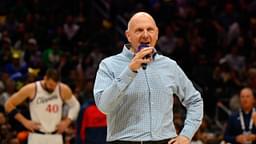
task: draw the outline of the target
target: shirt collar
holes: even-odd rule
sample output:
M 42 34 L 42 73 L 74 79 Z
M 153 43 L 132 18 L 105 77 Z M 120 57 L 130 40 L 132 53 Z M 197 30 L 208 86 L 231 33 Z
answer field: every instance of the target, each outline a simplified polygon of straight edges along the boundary
M 246 112 L 242 110 L 243 114 L 246 115 L 251 115 L 253 107 L 249 112 Z
M 132 45 L 126 44 L 123 46 L 123 49 L 122 54 L 131 60 L 134 56 L 134 53 L 130 50 L 131 46 Z

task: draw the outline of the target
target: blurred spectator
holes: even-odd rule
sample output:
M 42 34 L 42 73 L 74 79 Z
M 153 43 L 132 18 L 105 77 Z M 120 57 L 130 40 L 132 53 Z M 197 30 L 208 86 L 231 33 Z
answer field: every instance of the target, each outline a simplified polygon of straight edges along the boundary
M 29 67 L 28 70 L 28 71 L 25 82 L 23 83 L 26 84 L 37 81 L 38 80 L 43 78 L 39 76 L 40 70 L 40 69 L 33 68 Z
M 0 124 L 1 126 L 5 124 L 7 124 L 7 122 L 4 112 L 0 112 Z
M 8 97 L 16 92 L 17 88 L 16 82 L 14 80 L 10 79 L 9 79 L 6 81 L 5 82 L 6 88 L 5 86 L 6 90 L 6 91 L 8 95 Z
M 221 61 L 225 62 L 229 65 L 232 70 L 236 70 L 235 71 L 240 73 L 244 71 L 245 69 L 245 57 L 241 55 L 240 49 L 237 47 L 236 43 L 232 45 L 231 48 L 230 52 L 221 59 Z
M 61 47 L 63 51 L 67 52 L 68 51 L 72 51 L 72 46 L 74 46 L 78 37 L 79 31 L 80 31 L 80 27 L 76 22 L 75 17 L 71 15 L 67 15 L 69 16 L 66 16 L 65 22 L 63 26 L 63 33 L 64 31 L 66 42 L 65 40 L 66 45 L 62 47 Z
M 232 96 L 229 102 L 230 111 L 236 112 L 234 111 L 239 111 L 240 107 L 241 107 L 240 103 L 239 96 L 240 95 L 236 94 Z
M 224 137 L 225 141 L 234 144 L 242 143 L 243 144 L 252 143 L 256 143 L 256 128 L 254 123 L 256 123 L 255 118 L 256 118 L 254 104 L 255 104 L 255 100 L 252 89 L 248 88 L 244 88 L 242 89 L 241 89 L 239 98 L 240 98 L 241 109 L 230 116 L 228 121 L 227 124 L 227 128 L 226 128 Z
M 9 97 L 9 96 L 5 90 L 6 90 L 5 87 L 4 83 L 0 80 L 0 112 L 4 112 L 2 108 L 4 107 L 4 104 Z
M 241 83 L 239 79 L 238 78 L 237 72 L 230 68 L 230 66 L 224 61 L 225 62 L 220 61 L 220 65 L 216 66 L 214 71 L 213 76 L 215 87 L 215 94 L 214 94 L 217 98 L 217 100 L 223 100 L 227 102 L 231 96 L 233 96 L 238 90 L 236 89 L 240 89 L 241 85 Z
M 52 40 L 51 46 L 43 51 L 43 56 L 42 54 L 43 61 L 47 68 L 48 67 L 56 67 L 57 65 L 60 61 L 60 57 L 63 52 L 62 51 L 60 48 L 60 45 L 58 40 L 56 39 L 54 40 Z
M 72 40 L 76 35 L 79 30 L 80 26 L 79 28 L 79 25 L 76 24 L 73 16 L 70 15 L 66 17 L 66 21 L 64 25 L 64 33 L 65 33 L 68 40 Z
M 251 46 L 251 50 L 249 52 L 248 56 L 249 56 L 247 60 L 247 63 L 248 67 L 256 67 L 256 37 L 253 37 L 251 40 L 250 44 Z
M 10 75 L 10 78 L 14 80 L 18 80 L 22 79 L 26 76 L 27 72 L 27 65 L 26 63 L 22 63 L 20 59 L 22 58 L 21 56 L 21 52 L 16 50 L 13 50 L 12 55 L 12 61 L 6 64 L 5 67 L 6 72 Z
M 0 71 L 3 71 L 3 69 L 6 64 L 11 62 L 12 55 L 11 46 L 11 40 L 9 38 L 5 38 L 1 40 L 1 44 L 0 55 L 0 63 L 1 69 Z
M 106 116 L 101 112 L 97 108 L 93 99 L 88 99 L 83 105 L 80 110 L 77 122 L 77 133 L 76 131 L 77 137 L 77 143 L 75 144 L 106 144 L 107 127 Z
M 240 28 L 239 23 L 235 22 L 231 25 L 230 25 L 229 29 L 227 33 L 227 44 L 230 45 L 233 41 L 237 40 L 240 34 L 240 30 L 241 32 Z
M 14 138 L 10 138 L 7 142 L 9 144 L 23 144 L 21 143 L 20 143 L 18 138 L 12 137 Z
M 29 67 L 40 68 L 42 67 L 41 52 L 38 48 L 37 40 L 35 38 L 31 38 L 29 39 L 28 39 L 24 54 L 24 59 L 26 63 L 27 63 Z
M 13 133 L 11 131 L 11 126 L 7 121 L 6 115 L 2 112 L 0 112 L 0 144 L 5 144 L 9 143 L 7 141 L 12 137 Z
M 174 50 L 176 46 L 175 47 L 176 41 L 176 37 L 175 39 L 173 27 L 170 24 L 166 26 L 164 31 L 164 35 L 160 36 L 159 40 L 158 41 L 158 45 L 160 49 L 160 50 L 164 55 L 169 56 L 171 55 Z
M 227 31 L 229 27 L 229 26 L 233 24 L 233 23 L 238 21 L 239 16 L 238 13 L 236 13 L 234 4 L 230 2 L 226 2 L 228 3 L 225 3 L 223 12 L 220 16 L 219 19 L 221 23 L 224 27 Z
M 248 84 L 250 88 L 252 88 L 254 94 L 256 94 L 256 68 L 252 68 L 248 69 Z

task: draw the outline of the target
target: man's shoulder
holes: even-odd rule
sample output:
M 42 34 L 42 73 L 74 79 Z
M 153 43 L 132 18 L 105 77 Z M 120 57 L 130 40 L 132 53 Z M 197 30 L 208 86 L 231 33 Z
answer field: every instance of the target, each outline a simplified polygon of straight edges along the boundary
M 122 61 L 126 59 L 120 52 L 119 54 L 117 54 L 107 57 L 102 60 L 103 63 L 110 63 Z
M 234 120 L 238 118 L 240 113 L 238 112 L 240 111 L 236 111 L 232 112 L 229 118 Z
M 17 92 L 23 95 L 29 96 L 33 96 L 36 90 L 36 86 L 35 82 L 31 82 L 33 83 L 29 83 L 23 86 L 23 87 Z
M 155 60 L 157 60 L 170 63 L 170 64 L 177 65 L 177 62 L 173 59 L 164 55 L 161 54 L 157 54 L 155 58 Z
M 37 82 L 32 82 L 30 83 L 29 83 L 23 86 L 24 89 L 35 89 L 36 83 Z
M 67 90 L 71 90 L 71 89 L 68 84 L 61 82 L 60 81 L 59 85 L 61 89 Z

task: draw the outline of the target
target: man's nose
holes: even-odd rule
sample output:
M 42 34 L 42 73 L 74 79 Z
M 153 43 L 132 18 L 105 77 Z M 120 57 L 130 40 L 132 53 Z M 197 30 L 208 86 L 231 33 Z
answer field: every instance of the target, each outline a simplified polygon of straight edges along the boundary
M 150 35 L 149 34 L 147 30 L 145 30 L 144 29 L 143 34 L 142 36 L 146 38 Z

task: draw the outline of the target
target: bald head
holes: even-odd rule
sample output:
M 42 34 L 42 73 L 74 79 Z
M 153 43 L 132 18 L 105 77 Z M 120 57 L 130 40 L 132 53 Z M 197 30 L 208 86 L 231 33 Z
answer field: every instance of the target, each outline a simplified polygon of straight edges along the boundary
M 250 111 L 251 109 L 254 105 L 254 100 L 255 102 L 253 92 L 251 88 L 245 87 L 247 88 L 243 88 L 240 92 L 240 102 L 242 109 L 246 111 Z
M 156 44 L 158 37 L 158 29 L 156 24 L 155 21 L 151 15 L 145 12 L 138 12 L 131 17 L 128 23 L 128 26 L 126 32 L 125 32 L 127 39 L 131 45 L 132 46 L 131 50 L 133 51 L 137 51 L 138 46 L 143 43 L 145 43 L 149 46 L 154 47 Z
M 132 25 L 132 24 L 137 23 L 135 22 L 141 19 L 144 18 L 150 19 L 148 20 L 152 21 L 152 22 L 156 27 L 156 25 L 155 21 L 151 15 L 145 12 L 138 12 L 134 14 L 130 19 L 128 23 L 127 30 L 128 32 L 129 30 Z
M 248 95 L 253 97 L 253 92 L 251 88 L 246 87 L 242 89 L 240 93 L 240 96 Z

